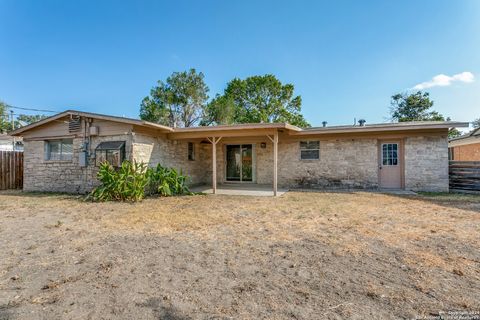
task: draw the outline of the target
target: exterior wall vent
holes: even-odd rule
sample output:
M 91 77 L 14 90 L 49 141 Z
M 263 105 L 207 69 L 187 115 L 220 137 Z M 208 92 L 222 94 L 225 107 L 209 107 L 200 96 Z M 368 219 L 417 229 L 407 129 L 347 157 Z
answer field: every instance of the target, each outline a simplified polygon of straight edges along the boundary
M 72 115 L 68 123 L 68 129 L 69 133 L 76 132 L 80 131 L 81 127 L 81 120 L 80 116 L 78 116 Z

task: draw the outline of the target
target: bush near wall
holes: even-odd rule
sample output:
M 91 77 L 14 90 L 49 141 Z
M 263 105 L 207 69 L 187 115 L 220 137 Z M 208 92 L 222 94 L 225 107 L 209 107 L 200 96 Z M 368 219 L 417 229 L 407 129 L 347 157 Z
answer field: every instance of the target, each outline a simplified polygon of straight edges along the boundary
M 165 168 L 160 165 L 154 168 L 148 168 L 146 164 L 133 162 L 127 160 L 122 163 L 121 167 L 117 168 L 112 167 L 108 162 L 101 164 L 97 177 L 100 181 L 101 185 L 97 187 L 90 193 L 89 198 L 95 201 L 140 201 L 147 195 L 171 196 L 176 195 L 191 194 L 187 186 L 188 177 L 179 172 L 173 168 Z

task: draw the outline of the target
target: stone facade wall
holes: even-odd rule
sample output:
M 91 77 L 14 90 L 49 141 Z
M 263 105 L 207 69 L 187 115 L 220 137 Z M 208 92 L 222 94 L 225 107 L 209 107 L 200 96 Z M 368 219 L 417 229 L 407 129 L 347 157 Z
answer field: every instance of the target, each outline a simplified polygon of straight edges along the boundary
M 300 160 L 299 141 L 279 142 L 278 153 L 278 182 L 281 187 L 327 187 L 374 188 L 378 187 L 377 143 L 377 139 L 355 140 L 344 140 L 320 141 L 320 160 Z M 260 142 L 254 144 L 256 167 L 255 176 L 257 184 L 271 184 L 273 180 L 273 145 L 270 141 L 266 143 L 266 148 L 261 148 Z M 217 182 L 222 184 L 225 180 L 225 144 L 218 143 L 217 148 Z M 205 175 L 204 183 L 211 183 L 212 170 L 211 165 L 211 145 L 205 145 L 204 165 Z
M 198 143 L 194 143 L 195 153 L 195 160 L 188 160 L 188 141 L 175 141 L 169 140 L 163 135 L 156 137 L 140 134 L 134 134 L 132 143 L 133 159 L 137 161 L 147 163 L 151 168 L 160 164 L 165 167 L 173 167 L 182 172 L 190 177 L 189 183 L 193 185 L 205 183 L 206 179 L 206 158 L 205 145 Z M 207 168 L 211 171 L 211 165 Z
M 449 188 L 448 163 L 448 141 L 446 136 L 418 136 L 416 137 L 410 137 L 405 139 L 405 188 L 408 190 L 419 191 L 448 192 Z
M 45 160 L 45 141 L 24 141 L 24 178 L 23 191 L 56 192 L 81 193 L 87 193 L 99 183 L 96 177 L 99 168 L 95 166 L 94 151 L 100 142 L 107 141 L 126 141 L 126 160 L 131 158 L 131 135 L 119 135 L 115 136 L 92 137 L 91 143 L 89 163 L 88 167 L 79 167 L 79 155 L 84 138 L 73 138 L 73 159 L 67 161 Z
M 278 174 L 278 182 L 280 186 L 291 187 L 332 188 L 378 188 L 377 139 L 349 139 L 347 140 L 320 140 L 320 159 L 316 160 L 300 160 L 300 147 L 298 141 L 283 143 L 279 143 Z M 271 172 L 267 177 L 272 177 Z
M 129 134 L 98 137 L 92 137 L 90 150 L 92 151 L 88 167 L 80 167 L 78 163 L 83 138 L 74 138 L 74 152 L 72 161 L 44 161 L 44 141 L 25 140 L 24 167 L 24 191 L 43 191 L 81 193 L 89 192 L 98 183 L 96 177 L 98 169 L 95 165 L 94 150 L 101 141 L 126 140 L 126 158 L 147 163 L 152 167 L 158 164 L 180 170 L 191 178 L 190 184 L 210 184 L 212 175 L 212 145 L 195 141 L 195 161 L 188 160 L 188 141 L 173 141 L 162 135 L 155 137 L 144 134 L 128 133 Z M 342 139 L 320 140 L 320 160 L 300 160 L 299 141 L 280 141 L 278 153 L 278 182 L 281 187 L 328 188 L 378 188 L 378 140 L 373 138 L 363 139 Z M 405 188 L 409 190 L 438 191 L 448 191 L 448 152 L 446 136 L 419 136 L 405 138 Z M 259 143 L 254 143 L 256 168 L 255 176 L 257 184 L 271 184 L 273 179 L 273 144 L 268 140 L 265 148 L 261 148 Z M 217 183 L 225 182 L 225 145 L 220 142 L 217 146 Z

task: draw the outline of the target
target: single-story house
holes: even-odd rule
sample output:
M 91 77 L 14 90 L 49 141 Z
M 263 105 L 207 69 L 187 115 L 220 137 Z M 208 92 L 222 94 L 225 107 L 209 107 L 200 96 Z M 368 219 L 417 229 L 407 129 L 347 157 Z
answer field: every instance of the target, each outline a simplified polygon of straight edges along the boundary
M 13 131 L 11 135 L 24 137 L 24 191 L 56 191 L 78 193 L 88 192 L 98 183 L 96 177 L 99 164 L 106 160 L 118 167 L 124 158 L 146 163 L 151 166 L 159 164 L 181 170 L 191 178 L 190 184 L 211 184 L 215 193 L 217 183 L 271 184 L 275 195 L 278 187 L 339 188 L 385 188 L 432 191 L 448 191 L 448 130 L 452 127 L 464 127 L 469 123 L 453 122 L 421 122 L 342 126 L 328 126 L 302 129 L 286 123 L 267 123 L 174 128 L 140 120 L 69 110 Z
M 0 151 L 23 151 L 23 145 L 22 138 L 20 137 L 14 137 L 10 135 L 0 133 Z
M 449 159 L 457 161 L 480 161 L 480 128 L 478 128 L 466 134 L 456 138 L 449 139 Z

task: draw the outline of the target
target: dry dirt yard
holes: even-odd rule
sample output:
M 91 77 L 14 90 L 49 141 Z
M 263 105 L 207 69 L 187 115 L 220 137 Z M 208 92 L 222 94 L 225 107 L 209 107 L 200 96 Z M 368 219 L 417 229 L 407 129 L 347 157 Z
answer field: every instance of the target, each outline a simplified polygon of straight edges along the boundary
M 139 204 L 83 202 L 79 197 L 60 195 L 26 194 L 19 192 L 1 192 L 0 200 L 0 319 L 302 319 L 406 319 L 438 315 L 440 311 L 457 310 L 480 311 L 480 196 L 438 195 L 401 196 L 362 192 L 352 193 L 310 193 L 290 192 L 279 198 L 234 196 L 192 196 L 143 200 Z

